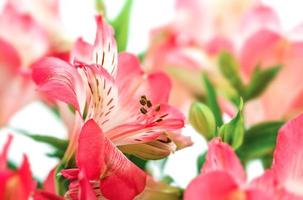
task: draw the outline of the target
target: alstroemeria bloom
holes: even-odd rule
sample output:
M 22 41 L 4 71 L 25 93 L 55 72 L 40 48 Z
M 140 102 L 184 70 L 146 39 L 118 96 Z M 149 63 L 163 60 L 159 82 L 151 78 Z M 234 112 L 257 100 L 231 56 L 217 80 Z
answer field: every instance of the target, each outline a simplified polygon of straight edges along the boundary
M 8 149 L 12 140 L 12 135 L 9 135 L 7 141 L 4 146 L 2 151 L 0 154 L 0 199 L 9 200 L 28 200 L 32 192 L 34 192 L 36 186 L 36 182 L 33 180 L 28 160 L 26 156 L 23 157 L 23 161 L 20 167 L 20 168 L 15 171 L 8 168 L 7 163 L 7 159 Z
M 272 167 L 261 176 L 248 183 L 245 180 L 245 173 L 236 155 L 230 146 L 224 143 L 218 138 L 213 139 L 209 144 L 209 149 L 207 154 L 206 161 L 201 170 L 201 174 L 190 183 L 185 193 L 185 199 L 207 199 L 215 200 L 218 199 L 291 199 L 298 200 L 303 199 L 302 187 L 303 181 L 302 177 L 303 169 L 303 115 L 302 115 L 290 121 L 280 129 L 277 140 Z
M 5 125 L 13 114 L 23 106 L 36 98 L 36 94 L 34 91 L 34 85 L 31 80 L 31 69 L 32 64 L 46 54 L 52 54 L 60 56 L 64 56 L 59 52 L 55 51 L 50 41 L 46 30 L 38 22 L 33 16 L 21 9 L 25 2 L 17 2 L 13 0 L 8 0 L 1 11 L 0 16 L 0 70 L 1 74 L 0 83 L 0 96 L 1 98 L 0 103 L 1 107 L 0 116 L 0 126 Z
M 217 76 L 218 73 L 214 66 L 213 59 L 209 54 L 219 48 L 232 49 L 232 44 L 229 40 L 229 36 L 234 36 L 241 17 L 253 4 L 257 4 L 259 1 L 245 0 L 233 0 L 228 2 L 220 0 L 176 0 L 176 16 L 173 22 L 166 26 L 158 28 L 151 33 L 151 39 L 149 48 L 146 53 L 144 63 L 148 70 L 164 70 L 173 78 L 173 90 L 171 100 L 172 104 L 182 108 L 186 114 L 194 97 L 198 95 L 203 95 L 203 89 L 201 86 L 201 71 L 204 70 L 211 74 L 212 79 L 218 79 Z
M 67 199 L 78 200 L 78 199 L 83 200 L 89 199 L 91 200 L 105 198 L 110 200 L 115 199 L 131 200 L 137 195 L 141 193 L 145 187 L 146 179 L 146 174 L 139 168 L 125 157 L 123 153 L 108 139 L 99 127 L 94 120 L 89 120 L 84 125 L 79 136 L 78 147 L 76 154 L 76 163 L 78 168 L 74 169 L 69 169 L 61 171 L 64 176 L 71 181 L 68 191 L 65 196 Z
M 17 111 L 26 104 L 30 102 L 35 96 L 34 85 L 31 80 L 31 75 L 21 69 L 21 59 L 15 48 L 10 44 L 4 40 L 0 39 L 0 103 L 1 107 L 0 116 L 0 127 L 6 124 L 12 116 Z
M 247 105 L 247 113 L 250 123 L 252 122 L 261 121 L 265 119 L 270 120 L 274 120 L 282 118 L 288 118 L 297 114 L 303 109 L 302 100 L 303 88 L 300 83 L 303 70 L 301 66 L 303 59 L 301 55 L 303 50 L 303 38 L 293 37 L 301 32 L 296 29 L 289 33 L 284 33 L 280 25 L 278 17 L 271 8 L 264 6 L 257 6 L 248 13 L 243 20 L 244 28 L 243 26 L 244 32 L 249 32 L 244 39 L 244 41 L 238 51 L 237 55 L 243 74 L 246 79 L 250 79 L 252 72 L 256 66 L 267 67 L 278 64 L 282 64 L 282 69 L 277 76 L 257 101 L 254 101 Z
M 160 73 L 144 74 L 140 67 L 139 61 L 135 56 L 125 53 L 118 54 L 112 28 L 103 21 L 102 17 L 97 17 L 97 33 L 94 45 L 89 44 L 80 39 L 76 43 L 72 56 L 72 65 L 57 58 L 49 58 L 43 59 L 35 65 L 33 73 L 33 78 L 39 87 L 39 90 L 45 92 L 48 96 L 72 105 L 81 116 L 84 121 L 93 118 L 98 124 L 109 139 L 125 153 L 133 154 L 142 158 L 155 159 L 161 158 L 166 156 L 177 148 L 181 148 L 190 144 L 190 140 L 175 132 L 180 130 L 184 125 L 184 116 L 176 109 L 167 104 L 170 88 L 170 82 L 166 74 Z M 176 144 L 173 140 L 176 139 Z

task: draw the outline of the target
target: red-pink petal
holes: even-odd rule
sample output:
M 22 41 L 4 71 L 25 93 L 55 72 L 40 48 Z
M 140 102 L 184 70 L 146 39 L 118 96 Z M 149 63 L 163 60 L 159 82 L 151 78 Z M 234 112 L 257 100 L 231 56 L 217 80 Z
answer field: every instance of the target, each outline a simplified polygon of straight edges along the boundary
M 59 100 L 72 105 L 78 110 L 82 113 L 84 106 L 84 100 L 85 96 L 81 78 L 78 73 L 76 69 L 68 63 L 56 58 L 45 58 L 35 63 L 33 67 L 33 72 L 32 76 L 37 85 L 39 90 L 44 92 L 48 96 L 54 99 Z
M 232 199 L 232 195 L 238 191 L 239 187 L 237 183 L 232 177 L 229 173 L 222 171 L 213 171 L 205 174 L 201 174 L 193 180 L 190 183 L 186 189 L 184 195 L 184 199 L 187 200 L 201 200 L 199 199 L 208 200 L 223 200 Z
M 64 200 L 64 198 L 56 195 L 55 193 L 51 193 L 46 191 L 40 190 L 36 190 L 33 197 L 34 200 Z
M 93 120 L 89 120 L 89 121 L 85 123 L 83 127 L 79 136 L 79 140 L 77 152 L 76 157 L 77 165 L 80 169 L 84 171 L 89 180 L 96 180 L 105 172 L 106 168 L 105 158 L 104 155 L 108 153 L 105 149 L 104 142 L 105 138 L 103 134 L 101 129 L 96 124 Z
M 97 200 L 96 194 L 94 192 L 84 172 L 85 171 L 80 171 L 79 176 L 79 185 L 80 189 L 79 194 L 79 200 Z
M 206 174 L 213 171 L 220 170 L 225 171 L 225 172 L 230 174 L 233 179 L 239 184 L 244 184 L 246 179 L 245 173 L 239 159 L 238 158 L 235 153 L 232 149 L 228 144 L 222 142 L 220 138 L 216 138 L 209 142 L 209 148 L 207 153 L 206 160 L 201 170 L 201 174 Z
M 57 165 L 56 167 L 52 169 L 49 173 L 47 177 L 43 183 L 43 189 L 46 193 L 47 192 L 55 194 L 56 193 L 55 184 L 55 180 Z
M 141 192 L 142 192 L 145 186 L 146 177 L 145 173 L 132 163 L 107 139 L 98 126 L 93 120 L 89 120 L 82 129 L 79 139 L 79 143 L 77 155 L 77 164 L 86 174 L 89 180 L 97 180 L 101 177 L 100 187 L 103 195 L 107 198 L 118 195 L 122 199 L 131 199 Z M 119 184 L 119 191 L 115 189 L 118 185 L 114 185 L 117 186 L 112 188 L 113 184 Z
M 0 171 L 5 171 L 5 170 L 7 167 L 7 162 L 8 150 L 13 138 L 12 134 L 11 136 L 10 134 L 7 139 L 5 144 L 4 145 L 0 154 Z
M 20 179 L 20 185 L 16 186 L 22 188 L 22 190 L 18 190 L 17 195 L 19 200 L 27 200 L 30 196 L 33 191 L 34 193 L 34 191 L 36 187 L 36 183 L 33 178 L 32 174 L 30 170 L 30 165 L 27 157 L 25 155 L 23 158 L 23 161 L 19 169 L 18 170 L 18 175 Z
M 303 197 L 303 189 L 302 191 L 303 185 L 303 115 L 301 115 L 296 118 L 291 120 L 285 125 L 280 129 L 277 139 L 276 148 L 274 154 L 274 158 L 272 168 L 275 177 L 278 181 L 280 185 L 284 186 L 287 190 Z

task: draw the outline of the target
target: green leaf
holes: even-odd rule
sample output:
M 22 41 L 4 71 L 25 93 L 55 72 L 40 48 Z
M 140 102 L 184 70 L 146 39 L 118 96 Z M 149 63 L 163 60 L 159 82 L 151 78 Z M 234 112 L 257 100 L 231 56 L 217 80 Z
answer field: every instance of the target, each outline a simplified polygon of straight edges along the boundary
M 275 147 L 277 134 L 278 134 L 278 131 L 283 124 L 285 122 L 279 121 L 273 121 L 269 122 L 264 122 L 253 126 L 246 131 L 242 146 L 237 150 L 237 153 L 241 159 L 241 160 L 248 161 L 250 160 L 264 157 L 268 155 L 272 155 L 273 152 Z
M 207 75 L 203 74 L 202 76 L 206 91 L 206 100 L 207 104 L 212 111 L 216 121 L 216 126 L 219 127 L 223 124 L 222 115 L 219 105 L 217 101 L 216 91 L 215 90 L 212 84 L 208 78 Z
M 127 158 L 136 165 L 143 170 L 147 169 L 146 168 L 147 162 L 149 161 L 145 160 L 144 160 L 133 155 L 126 154 Z
M 235 149 L 239 148 L 242 145 L 244 136 L 245 129 L 243 115 L 243 101 L 241 98 L 238 108 L 239 110 L 237 114 L 231 121 L 226 124 L 222 125 L 219 130 L 219 135 L 223 140 L 225 142 L 229 144 Z
M 215 136 L 216 126 L 216 122 L 213 114 L 211 110 L 205 105 L 202 103 L 196 102 L 191 105 L 189 113 L 189 120 L 191 124 L 195 129 L 198 132 L 202 135 L 208 140 L 209 140 Z
M 118 16 L 111 22 L 113 23 L 111 23 L 115 31 L 115 36 L 118 46 L 118 51 L 120 52 L 125 50 L 127 46 L 128 34 L 129 28 L 130 16 L 132 4 L 132 0 L 126 0 L 126 1 Z
M 235 58 L 229 53 L 225 51 L 224 51 L 220 53 L 219 58 L 219 68 L 221 72 L 224 76 L 234 88 L 236 90 L 237 90 L 240 96 L 244 96 L 242 95 L 245 94 L 245 87 L 242 81 L 239 71 L 239 64 L 237 63 Z
M 67 148 L 68 142 L 67 140 L 61 139 L 51 136 L 42 135 L 36 134 L 32 134 L 28 131 L 22 129 L 14 128 L 11 127 L 13 130 L 38 142 L 44 143 L 49 145 L 55 148 L 55 149 L 64 150 Z
M 245 96 L 244 96 L 246 101 L 254 98 L 258 96 L 266 89 L 269 84 L 276 76 L 280 70 L 281 69 L 281 65 L 277 65 L 269 68 L 264 69 L 260 69 L 260 67 L 256 67 L 252 75 L 252 76 L 251 80 L 246 89 Z
M 206 156 L 207 152 L 203 152 L 205 153 L 200 154 L 197 159 L 197 167 L 198 175 L 200 173 L 201 169 L 205 162 L 206 158 Z

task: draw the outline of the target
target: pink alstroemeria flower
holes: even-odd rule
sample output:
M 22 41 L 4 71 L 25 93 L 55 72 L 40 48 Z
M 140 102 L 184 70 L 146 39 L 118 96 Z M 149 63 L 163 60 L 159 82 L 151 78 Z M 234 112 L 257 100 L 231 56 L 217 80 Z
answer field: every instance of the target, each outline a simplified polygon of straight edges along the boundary
M 89 120 L 84 125 L 79 136 L 78 147 L 76 154 L 76 163 L 78 168 L 74 169 L 61 170 L 62 175 L 71 181 L 68 192 L 64 195 L 67 199 L 78 200 L 88 200 L 100 199 L 104 197 L 107 199 L 113 199 L 130 200 L 139 194 L 144 190 L 146 182 L 146 174 L 139 168 L 125 157 L 123 153 L 108 139 L 99 127 L 94 120 Z
M 250 79 L 252 72 L 258 64 L 262 67 L 269 67 L 277 64 L 281 64 L 282 68 L 277 76 L 257 101 L 253 101 L 247 105 L 247 114 L 249 123 L 262 121 L 263 120 L 275 120 L 283 118 L 288 118 L 300 113 L 303 107 L 302 102 L 303 87 L 300 83 L 303 70 L 301 66 L 303 59 L 301 55 L 303 51 L 303 42 L 302 38 L 293 37 L 300 32 L 296 29 L 289 33 L 284 33 L 280 25 L 279 20 L 275 12 L 269 7 L 260 5 L 251 10 L 243 19 L 243 29 L 250 33 L 244 34 L 245 37 L 242 44 L 239 48 L 237 55 L 244 78 Z
M 147 159 L 158 159 L 166 156 L 175 150 L 191 144 L 190 139 L 182 136 L 178 131 L 184 126 L 184 116 L 176 109 L 167 104 L 171 85 L 167 76 L 162 73 L 157 73 L 145 74 L 141 69 L 139 61 L 135 56 L 127 53 L 122 53 L 118 55 L 112 28 L 103 21 L 102 17 L 97 17 L 97 33 L 94 45 L 91 45 L 80 39 L 76 43 L 75 48 L 72 53 L 72 64 L 63 61 L 55 58 L 49 58 L 43 59 L 35 65 L 33 73 L 33 79 L 37 84 L 39 90 L 45 93 L 52 98 L 72 105 L 82 118 L 82 120 L 94 119 L 102 129 L 108 139 L 109 139 L 124 152 L 132 154 Z
M 252 6 L 260 1 L 246 0 L 233 0 L 228 2 L 220 0 L 176 0 L 176 18 L 169 24 L 152 31 L 151 36 L 150 45 L 145 56 L 144 64 L 148 70 L 153 71 L 164 70 L 171 76 L 173 81 L 172 95 L 170 102 L 183 110 L 186 115 L 192 101 L 196 96 L 203 95 L 203 89 L 201 86 L 201 70 L 206 71 L 211 75 L 212 79 L 217 79 L 218 73 L 215 67 L 214 58 L 214 53 L 220 48 L 231 50 L 233 49 L 233 43 L 228 39 L 236 34 L 242 15 Z
M 7 159 L 8 149 L 12 140 L 12 135 L 9 135 L 7 141 L 4 146 L 2 151 L 0 154 L 0 199 L 7 200 L 27 200 L 31 197 L 30 196 L 34 191 L 36 186 L 36 182 L 33 180 L 32 175 L 30 170 L 30 166 L 28 160 L 26 156 L 23 157 L 23 160 L 21 165 L 20 168 L 15 171 L 8 168 L 7 163 Z
M 277 140 L 272 167 L 261 176 L 248 183 L 246 181 L 245 173 L 236 155 L 230 146 L 224 143 L 218 138 L 213 139 L 209 144 L 209 149 L 207 154 L 206 161 L 201 170 L 201 174 L 190 183 L 185 192 L 185 199 L 209 199 L 213 200 L 226 199 L 256 199 L 299 200 L 303 199 L 302 187 L 303 183 L 303 135 L 303 115 L 300 116 L 290 121 L 280 129 Z
M 0 39 L 0 103 L 1 107 L 0 116 L 0 127 L 4 126 L 9 120 L 13 115 L 16 112 L 22 107 L 31 101 L 35 97 L 34 85 L 31 80 L 30 74 L 21 69 L 21 59 L 19 55 L 14 47 L 4 40 Z
M 0 127 L 6 124 L 15 112 L 25 105 L 34 100 L 37 96 L 34 90 L 35 85 L 32 83 L 31 74 L 31 67 L 33 63 L 42 57 L 48 54 L 64 57 L 68 56 L 59 49 L 54 48 L 54 43 L 51 39 L 45 27 L 40 24 L 38 20 L 24 9 L 25 5 L 30 5 L 25 2 L 16 0 L 8 0 L 1 11 L 0 16 L 0 72 L 1 76 L 0 81 L 0 103 L 1 107 L 0 118 Z M 43 1 L 39 1 L 39 7 L 50 5 Z M 33 6 L 33 1 L 29 4 Z M 54 5 L 53 7 L 58 7 Z

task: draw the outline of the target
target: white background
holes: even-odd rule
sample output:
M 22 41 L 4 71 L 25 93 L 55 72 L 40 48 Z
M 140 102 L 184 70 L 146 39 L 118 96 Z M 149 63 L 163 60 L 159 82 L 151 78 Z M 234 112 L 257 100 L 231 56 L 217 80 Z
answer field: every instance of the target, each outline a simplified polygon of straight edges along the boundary
M 130 27 L 128 51 L 135 53 L 140 53 L 147 47 L 150 29 L 167 23 L 174 18 L 174 0 L 134 0 L 133 11 L 131 17 L 131 27 Z M 17 128 L 21 128 L 37 134 L 43 134 L 56 136 L 61 138 L 65 138 L 65 129 L 62 123 L 42 104 L 38 102 L 34 102 L 22 110 L 11 120 L 10 125 Z M 75 38 L 82 35 L 88 40 L 95 34 L 95 25 L 93 20 L 94 6 L 93 1 L 83 0 L 62 0 L 62 16 L 66 30 L 70 36 Z M 196 158 L 198 154 L 206 149 L 206 145 L 202 138 L 193 131 L 191 127 L 186 127 L 186 135 L 193 135 L 193 139 L 196 143 L 191 147 L 178 152 L 171 156 L 166 167 L 165 172 L 173 176 L 178 184 L 185 187 L 190 180 L 196 175 Z M 14 134 L 15 137 L 8 156 L 19 164 L 25 152 L 29 157 L 33 173 L 39 178 L 44 178 L 49 170 L 58 162 L 54 159 L 50 159 L 44 155 L 48 152 L 51 152 L 51 148 L 46 145 L 36 143 L 26 137 Z M 299 0 L 267 0 L 266 2 L 274 7 L 281 17 L 282 24 L 286 30 L 289 30 L 302 21 L 303 21 L 303 1 Z M 108 17 L 113 17 L 116 15 L 124 1 L 120 0 L 106 0 Z M 261 173 L 261 168 L 260 163 L 254 162 L 249 168 L 249 179 Z M 4 142 L 9 129 L 2 129 L 0 135 L 0 148 Z M 0 0 L 2 6 L 4 0 Z

